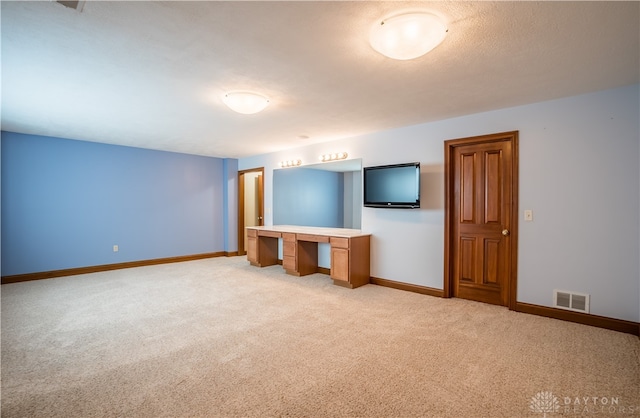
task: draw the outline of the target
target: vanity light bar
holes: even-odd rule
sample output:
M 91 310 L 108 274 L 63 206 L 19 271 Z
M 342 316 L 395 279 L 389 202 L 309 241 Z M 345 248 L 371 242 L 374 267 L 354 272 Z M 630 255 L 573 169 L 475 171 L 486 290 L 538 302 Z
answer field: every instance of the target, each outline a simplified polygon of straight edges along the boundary
M 291 160 L 281 161 L 278 165 L 282 168 L 300 166 L 301 164 L 301 160 L 299 159 L 295 160 Z
M 323 162 L 333 161 L 338 160 L 346 159 L 348 155 L 346 152 L 340 152 L 338 153 L 324 154 L 319 157 L 319 159 Z

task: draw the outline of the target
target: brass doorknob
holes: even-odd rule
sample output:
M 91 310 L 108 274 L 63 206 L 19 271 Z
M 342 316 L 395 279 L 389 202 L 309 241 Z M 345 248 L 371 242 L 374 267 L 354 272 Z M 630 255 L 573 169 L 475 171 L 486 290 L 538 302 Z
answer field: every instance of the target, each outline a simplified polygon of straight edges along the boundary
M 510 231 L 508 229 L 504 229 L 503 231 L 502 229 L 502 235 L 504 236 L 508 236 L 510 235 Z

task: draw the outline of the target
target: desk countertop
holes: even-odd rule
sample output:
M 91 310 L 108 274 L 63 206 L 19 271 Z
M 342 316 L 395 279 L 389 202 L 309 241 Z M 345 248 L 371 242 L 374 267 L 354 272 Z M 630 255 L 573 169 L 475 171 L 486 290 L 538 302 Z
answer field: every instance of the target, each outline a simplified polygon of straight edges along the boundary
M 311 234 L 336 237 L 345 238 L 349 238 L 372 235 L 370 233 L 366 233 L 361 230 L 356 229 L 338 228 L 316 227 L 303 226 L 285 225 L 274 225 L 272 226 L 261 226 L 245 227 L 248 229 L 252 229 L 277 232 Z

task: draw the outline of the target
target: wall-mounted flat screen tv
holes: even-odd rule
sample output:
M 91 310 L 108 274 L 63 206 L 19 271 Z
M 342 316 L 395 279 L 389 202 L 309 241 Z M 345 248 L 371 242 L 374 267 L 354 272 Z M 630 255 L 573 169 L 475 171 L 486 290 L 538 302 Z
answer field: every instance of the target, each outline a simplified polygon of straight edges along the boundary
M 411 209 L 420 208 L 420 162 L 409 163 L 369 167 L 363 167 L 363 203 L 365 207 L 384 208 L 398 208 Z

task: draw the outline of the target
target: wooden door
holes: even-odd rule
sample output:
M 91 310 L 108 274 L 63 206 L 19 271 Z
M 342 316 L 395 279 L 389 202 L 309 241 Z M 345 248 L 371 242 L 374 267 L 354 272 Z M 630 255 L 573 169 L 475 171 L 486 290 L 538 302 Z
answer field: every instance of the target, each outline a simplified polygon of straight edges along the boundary
M 516 295 L 517 217 L 517 131 L 501 134 L 447 141 L 445 147 L 447 206 L 446 211 L 445 296 L 452 296 L 515 308 Z
M 247 242 L 245 226 L 255 226 L 245 224 L 245 213 L 250 207 L 253 208 L 256 204 L 257 221 L 255 225 L 264 226 L 264 184 L 263 180 L 264 176 L 264 167 L 253 169 L 238 171 L 238 215 L 237 219 L 238 229 L 237 233 L 238 245 L 238 255 L 245 255 Z M 256 185 L 257 189 L 256 198 L 246 201 L 245 197 L 246 181 L 254 176 L 246 176 L 251 173 L 257 173 Z
M 256 196 L 256 210 L 258 214 L 258 226 L 264 226 L 264 192 L 263 173 L 261 172 L 257 177 L 257 182 L 256 187 L 257 191 Z

